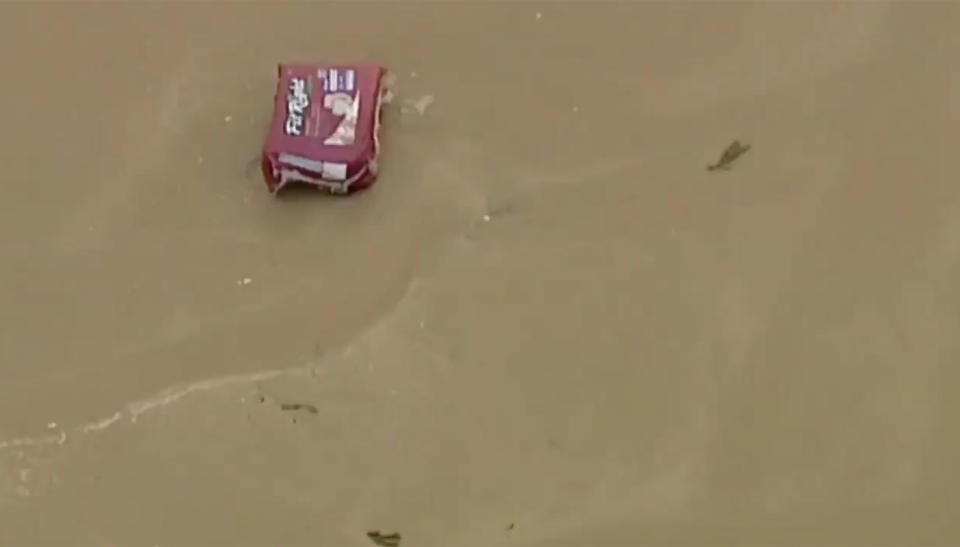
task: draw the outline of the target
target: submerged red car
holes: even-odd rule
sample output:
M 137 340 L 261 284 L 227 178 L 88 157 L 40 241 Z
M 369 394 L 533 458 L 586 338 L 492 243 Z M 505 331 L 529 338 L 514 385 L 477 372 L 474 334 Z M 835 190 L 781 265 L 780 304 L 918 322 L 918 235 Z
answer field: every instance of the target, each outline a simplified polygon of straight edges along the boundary
M 278 79 L 273 120 L 263 149 L 262 170 L 268 187 L 273 194 L 292 183 L 313 185 L 332 193 L 347 194 L 370 186 L 376 181 L 378 172 L 380 113 L 387 91 L 384 85 L 385 68 L 374 65 L 332 66 L 313 64 L 281 64 L 278 68 Z

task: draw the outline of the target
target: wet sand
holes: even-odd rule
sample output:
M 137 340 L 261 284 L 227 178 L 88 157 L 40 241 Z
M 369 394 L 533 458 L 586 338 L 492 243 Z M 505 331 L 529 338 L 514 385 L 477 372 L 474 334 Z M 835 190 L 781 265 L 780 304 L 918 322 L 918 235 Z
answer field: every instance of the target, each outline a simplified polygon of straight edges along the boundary
M 366 531 L 401 532 L 404 545 L 948 545 L 960 543 L 956 417 L 960 337 L 960 5 L 945 3 L 654 3 L 294 4 L 158 3 L 0 5 L 0 45 L 3 182 L 0 225 L 0 545 L 371 545 Z M 397 100 L 385 115 L 383 174 L 375 190 L 344 200 L 299 193 L 272 199 L 253 167 L 270 113 L 276 61 L 292 59 L 377 60 L 397 73 Z M 753 146 L 728 172 L 705 170 L 733 138 Z M 435 100 L 422 114 L 410 106 L 428 95 Z

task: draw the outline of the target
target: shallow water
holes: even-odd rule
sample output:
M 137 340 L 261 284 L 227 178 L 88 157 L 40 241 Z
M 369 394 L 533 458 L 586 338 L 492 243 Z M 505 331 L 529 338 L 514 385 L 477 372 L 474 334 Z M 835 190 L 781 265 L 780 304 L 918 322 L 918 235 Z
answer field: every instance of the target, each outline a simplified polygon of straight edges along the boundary
M 404 545 L 585 544 L 950 544 L 958 542 L 955 402 L 960 254 L 960 123 L 960 9 L 948 3 L 717 3 L 211 4 L 4 4 L 0 9 L 4 184 L 0 226 L 0 544 L 368 544 L 366 530 L 401 531 Z M 385 116 L 383 176 L 372 192 L 339 201 L 299 192 L 274 200 L 252 169 L 268 121 L 278 59 L 381 61 L 398 75 L 397 99 Z M 727 173 L 706 171 L 733 138 L 753 146 Z M 317 413 L 283 410 L 283 404 L 312 404 Z

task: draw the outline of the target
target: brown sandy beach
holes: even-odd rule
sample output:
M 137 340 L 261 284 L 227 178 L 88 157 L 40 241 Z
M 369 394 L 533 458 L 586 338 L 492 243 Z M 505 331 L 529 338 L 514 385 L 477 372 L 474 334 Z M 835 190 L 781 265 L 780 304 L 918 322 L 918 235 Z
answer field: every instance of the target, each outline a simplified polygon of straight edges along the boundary
M 0 545 L 372 545 L 366 531 L 401 532 L 403 545 L 955 545 L 960 543 L 960 445 L 957 432 L 960 328 L 960 4 L 931 2 L 287 3 L 261 2 L 2 3 L 0 13 L 2 199 L 0 208 Z M 296 192 L 274 199 L 253 168 L 271 112 L 276 62 L 289 59 L 381 61 L 397 74 L 397 99 L 385 114 L 383 173 L 374 190 L 343 200 Z M 734 138 L 752 146 L 728 171 L 706 171 Z

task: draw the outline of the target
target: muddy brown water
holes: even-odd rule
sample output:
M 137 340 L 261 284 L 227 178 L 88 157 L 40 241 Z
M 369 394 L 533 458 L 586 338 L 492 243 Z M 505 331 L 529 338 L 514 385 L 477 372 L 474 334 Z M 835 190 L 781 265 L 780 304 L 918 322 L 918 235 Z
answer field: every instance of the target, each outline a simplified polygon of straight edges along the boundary
M 367 531 L 401 532 L 404 545 L 951 545 L 960 542 L 956 387 L 960 349 L 960 7 L 951 3 L 101 3 L 7 3 L 0 6 L 0 46 L 3 183 L 0 222 L 0 544 L 197 545 L 203 544 L 368 545 Z M 383 175 L 375 190 L 346 200 L 299 192 L 274 200 L 251 169 L 269 117 L 277 60 L 378 60 L 397 73 L 397 99 L 385 116 Z M 752 146 L 727 172 L 705 170 L 734 138 Z

